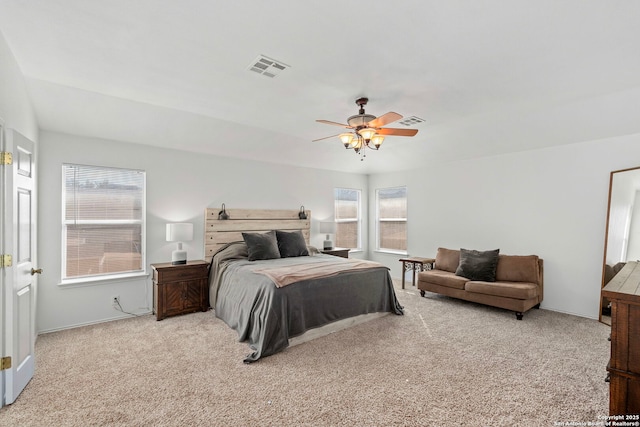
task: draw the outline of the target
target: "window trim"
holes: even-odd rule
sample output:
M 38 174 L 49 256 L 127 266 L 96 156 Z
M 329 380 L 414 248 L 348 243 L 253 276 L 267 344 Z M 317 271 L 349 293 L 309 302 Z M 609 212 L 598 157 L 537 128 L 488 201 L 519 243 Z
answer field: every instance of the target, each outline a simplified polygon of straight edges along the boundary
M 128 281 L 139 279 L 146 279 L 150 276 L 146 270 L 128 273 L 115 273 L 105 274 L 98 276 L 85 276 L 61 280 L 58 286 L 71 288 L 76 287 L 83 287 L 89 285 L 110 284 L 108 283 Z
M 336 213 L 336 190 L 346 190 L 353 191 L 357 192 L 358 197 L 357 206 L 357 218 L 354 218 L 357 225 L 357 248 L 349 248 L 353 252 L 363 252 L 362 243 L 363 239 L 362 238 L 362 189 L 355 188 L 339 187 L 335 187 L 333 195 L 334 203 L 334 219 L 336 223 L 344 222 L 354 222 L 354 219 L 342 219 L 338 219 Z M 337 242 L 337 234 L 335 238 Z
M 406 255 L 408 254 L 408 202 L 408 189 L 406 185 L 380 188 L 375 189 L 375 240 L 376 240 L 374 252 L 387 254 Z M 402 217 L 394 218 L 380 218 L 379 200 L 379 194 L 380 190 L 400 189 L 398 188 L 405 188 L 405 197 L 407 205 L 407 216 L 403 218 Z M 380 247 L 381 234 L 380 229 L 380 222 L 393 221 L 397 222 L 404 221 L 407 225 L 405 232 L 406 249 L 404 250 L 385 248 Z
M 80 286 L 94 284 L 103 284 L 107 282 L 120 281 L 136 279 L 148 276 L 146 265 L 146 227 L 147 223 L 146 212 L 146 202 L 147 188 L 146 171 L 138 169 L 98 165 L 91 165 L 75 163 L 62 163 L 61 174 L 61 255 L 60 259 L 61 265 L 59 286 Z M 70 166 L 101 169 L 120 170 L 142 174 L 142 189 L 141 212 L 141 219 L 121 220 L 66 220 L 66 183 L 65 168 Z M 67 253 L 66 249 L 67 241 L 66 231 L 69 224 L 76 224 L 85 225 L 90 224 L 137 225 L 141 226 L 140 244 L 141 248 L 141 269 L 136 271 L 104 273 L 99 274 L 75 277 L 65 277 L 66 273 L 66 267 Z

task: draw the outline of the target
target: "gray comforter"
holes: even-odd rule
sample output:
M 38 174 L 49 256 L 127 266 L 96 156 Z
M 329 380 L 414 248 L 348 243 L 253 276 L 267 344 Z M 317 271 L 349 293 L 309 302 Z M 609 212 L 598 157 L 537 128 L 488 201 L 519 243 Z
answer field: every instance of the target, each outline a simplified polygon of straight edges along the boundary
M 362 314 L 381 312 L 392 312 L 399 315 L 404 313 L 402 307 L 397 300 L 388 268 L 381 265 L 376 268 L 342 272 L 333 276 L 304 280 L 278 289 L 266 275 L 253 272 L 257 269 L 304 263 L 336 261 L 337 257 L 321 254 L 310 256 L 260 261 L 247 261 L 246 256 L 246 247 L 243 242 L 237 242 L 220 249 L 213 258 L 210 273 L 210 301 L 216 315 L 237 332 L 240 340 L 248 342 L 252 351 L 243 361 L 249 363 L 287 348 L 290 339 L 307 331 L 333 322 Z

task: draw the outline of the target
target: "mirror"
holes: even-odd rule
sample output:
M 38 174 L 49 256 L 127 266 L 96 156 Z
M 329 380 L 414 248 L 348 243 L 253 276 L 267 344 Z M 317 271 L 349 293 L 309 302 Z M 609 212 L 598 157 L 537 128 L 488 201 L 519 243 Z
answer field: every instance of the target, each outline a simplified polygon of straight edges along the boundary
M 602 280 L 602 288 L 606 285 L 624 265 L 628 260 L 640 260 L 640 167 L 610 172 L 609 195 L 606 228 Z M 611 324 L 609 300 L 601 297 L 599 319 L 602 323 Z

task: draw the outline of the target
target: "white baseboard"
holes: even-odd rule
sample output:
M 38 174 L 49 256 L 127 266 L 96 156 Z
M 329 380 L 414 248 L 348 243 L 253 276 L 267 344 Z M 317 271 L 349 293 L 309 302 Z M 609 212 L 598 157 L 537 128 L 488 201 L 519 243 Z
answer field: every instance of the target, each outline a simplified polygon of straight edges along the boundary
M 103 323 L 135 317 L 129 314 L 122 313 L 121 315 L 113 317 L 87 322 L 70 325 L 64 327 L 49 329 L 42 330 L 38 331 L 38 335 L 71 329 Z M 135 312 L 134 314 L 137 316 L 141 316 L 145 315 L 152 314 L 152 310 L 148 310 L 141 312 Z

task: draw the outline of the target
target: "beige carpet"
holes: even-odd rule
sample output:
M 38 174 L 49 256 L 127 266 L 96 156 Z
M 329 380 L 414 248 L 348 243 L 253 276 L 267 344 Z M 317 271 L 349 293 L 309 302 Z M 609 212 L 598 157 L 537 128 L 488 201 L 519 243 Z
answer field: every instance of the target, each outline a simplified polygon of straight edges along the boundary
M 35 377 L 15 403 L 0 410 L 0 426 L 426 426 L 552 426 L 557 422 L 595 422 L 608 413 L 608 387 L 604 381 L 609 354 L 608 327 L 592 320 L 541 310 L 532 310 L 519 322 L 512 313 L 433 295 L 423 298 L 412 288 L 396 293 L 407 311 L 405 316 L 391 315 L 284 351 L 248 366 L 241 362 L 249 347 L 237 341 L 236 334 L 210 312 L 170 318 L 157 322 L 151 315 L 42 335 L 36 344 L 37 364 Z

